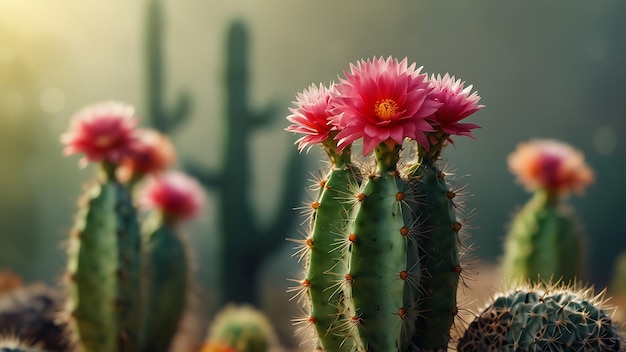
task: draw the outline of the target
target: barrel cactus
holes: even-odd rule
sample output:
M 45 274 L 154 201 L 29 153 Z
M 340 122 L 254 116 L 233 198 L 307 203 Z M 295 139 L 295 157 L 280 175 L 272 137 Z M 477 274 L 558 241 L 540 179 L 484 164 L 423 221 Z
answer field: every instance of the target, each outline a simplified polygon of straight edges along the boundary
M 518 351 L 522 352 L 531 351 L 625 351 L 626 345 L 618 332 L 618 328 L 612 320 L 610 308 L 606 307 L 603 292 L 594 296 L 590 288 L 577 288 L 561 284 L 552 286 L 537 286 L 517 288 L 509 292 L 496 295 L 492 301 L 470 324 L 458 344 L 458 351 L 463 352 Z

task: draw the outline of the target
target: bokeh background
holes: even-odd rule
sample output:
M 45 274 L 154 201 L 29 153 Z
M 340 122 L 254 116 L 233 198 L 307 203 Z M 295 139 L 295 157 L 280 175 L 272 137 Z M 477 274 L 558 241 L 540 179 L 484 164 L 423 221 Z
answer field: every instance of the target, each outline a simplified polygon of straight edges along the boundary
M 369 0 L 319 1 L 239 0 L 235 1 L 161 0 L 162 22 L 164 105 L 173 106 L 182 93 L 190 98 L 189 115 L 169 134 L 181 157 L 181 168 L 191 162 L 208 170 L 220 171 L 225 160 L 226 131 L 226 67 L 236 59 L 248 64 L 247 101 L 252 110 L 274 107 L 272 123 L 248 136 L 251 173 L 233 176 L 249 181 L 255 220 L 261 227 L 285 218 L 284 237 L 299 237 L 301 219 L 297 211 L 277 213 L 282 188 L 290 175 L 286 170 L 296 137 L 284 131 L 288 109 L 297 94 L 312 83 L 331 82 L 355 60 L 380 56 L 406 57 L 429 73 L 450 73 L 474 85 L 486 107 L 470 119 L 483 127 L 475 133 L 477 140 L 458 138 L 443 156 L 468 188 L 467 206 L 475 209 L 472 234 L 474 253 L 483 263 L 496 265 L 502 253 L 502 243 L 511 214 L 530 197 L 507 170 L 506 158 L 519 142 L 534 138 L 554 138 L 570 143 L 583 151 L 597 178 L 584 196 L 572 196 L 570 200 L 584 223 L 588 239 L 588 281 L 602 288 L 610 283 L 615 259 L 626 247 L 624 174 L 626 170 L 626 20 L 626 2 L 618 0 L 592 1 L 401 1 L 385 2 Z M 78 157 L 63 158 L 58 136 L 67 129 L 72 114 L 85 105 L 114 98 L 135 105 L 145 127 L 150 125 L 147 63 L 151 55 L 146 46 L 149 1 L 41 0 L 0 0 L 0 269 L 9 269 L 29 281 L 57 282 L 62 276 L 66 260 L 63 243 L 72 225 L 76 201 L 94 170 L 78 168 Z M 196 254 L 198 289 L 211 302 L 216 278 L 216 250 L 220 237 L 216 190 L 207 188 L 209 203 L 202 217 L 188 226 L 189 239 Z M 301 266 L 291 257 L 293 244 L 285 240 L 263 264 L 259 303 L 269 312 L 286 306 L 287 278 L 299 274 Z M 235 23 L 246 36 L 244 57 L 228 56 L 229 33 Z M 321 154 L 314 150 L 303 156 L 305 173 L 318 170 Z M 304 182 L 293 209 L 308 198 Z M 217 307 L 207 304 L 206 317 Z

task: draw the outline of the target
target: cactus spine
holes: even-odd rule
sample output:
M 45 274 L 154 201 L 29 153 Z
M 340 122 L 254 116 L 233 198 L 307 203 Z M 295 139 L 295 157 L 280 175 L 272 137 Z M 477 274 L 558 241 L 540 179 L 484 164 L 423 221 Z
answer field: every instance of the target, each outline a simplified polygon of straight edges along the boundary
M 421 312 L 429 312 L 420 316 L 416 319 L 413 343 L 419 348 L 425 350 L 446 350 L 450 336 L 450 329 L 457 313 L 456 294 L 461 268 L 459 260 L 459 242 L 458 234 L 461 229 L 461 223 L 457 221 L 453 199 L 455 195 L 449 188 L 446 182 L 444 173 L 435 165 L 445 142 L 449 136 L 441 133 L 430 137 L 439 141 L 427 151 L 418 145 L 418 161 L 409 168 L 409 177 L 415 200 L 412 204 L 418 226 L 417 247 L 421 250 L 420 265 L 424 273 L 420 281 L 420 289 L 424 294 L 417 309 Z
M 347 236 L 349 229 L 351 206 L 347 201 L 348 195 L 352 193 L 360 182 L 360 176 L 358 170 L 352 164 L 350 158 L 350 148 L 346 148 L 343 152 L 338 153 L 334 141 L 328 139 L 324 144 L 327 153 L 332 163 L 331 170 L 326 180 L 322 181 L 320 195 L 313 205 L 311 233 L 305 244 L 309 247 L 309 253 L 306 278 L 302 283 L 303 288 L 308 291 L 308 295 L 310 306 L 310 316 L 315 322 L 315 328 L 319 337 L 321 346 L 327 351 L 338 351 L 341 347 L 354 350 L 353 345 L 354 341 L 339 334 L 337 330 L 341 321 L 339 317 L 343 304 L 343 298 L 342 286 L 336 283 L 342 279 L 347 269 L 348 246 L 342 244 L 342 236 Z
M 82 348 L 89 351 L 129 351 L 134 350 L 140 322 L 139 261 L 140 237 L 136 214 L 127 189 L 114 179 L 114 167 L 110 164 L 105 163 L 105 182 L 95 184 L 88 192 L 86 205 L 79 214 L 72 243 L 70 247 L 68 270 L 71 280 L 70 309 L 76 319 L 76 325 Z
M 590 296 L 591 289 L 579 290 L 562 285 L 555 287 L 547 287 L 519 288 L 507 293 L 498 295 L 469 326 L 458 344 L 458 352 L 530 351 L 623 351 L 625 345 L 604 306 L 603 293 L 594 297 Z
M 160 220 L 155 228 L 148 231 L 148 240 L 146 246 L 146 291 L 150 293 L 146 298 L 145 312 L 141 338 L 141 351 L 168 351 L 174 336 L 178 329 L 186 304 L 189 271 L 188 262 L 185 246 L 173 226 L 172 222 Z

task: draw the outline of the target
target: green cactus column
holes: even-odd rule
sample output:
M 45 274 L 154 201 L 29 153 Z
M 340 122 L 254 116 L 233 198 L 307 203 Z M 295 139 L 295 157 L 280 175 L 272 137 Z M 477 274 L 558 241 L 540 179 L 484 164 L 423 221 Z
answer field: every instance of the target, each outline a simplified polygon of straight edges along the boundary
M 504 267 L 505 277 L 512 282 L 522 282 L 544 280 L 563 280 L 567 282 L 581 277 L 584 269 L 584 257 L 583 234 L 579 221 L 572 210 L 560 201 L 557 196 L 546 191 L 538 191 L 531 199 L 516 215 L 511 225 L 505 246 L 505 254 Z
M 70 246 L 68 270 L 71 279 L 70 300 L 70 310 L 75 318 L 81 347 L 85 351 L 103 352 L 112 351 L 132 351 L 136 348 L 140 319 L 140 313 L 139 250 L 140 246 L 139 227 L 128 190 L 113 178 L 115 167 L 105 163 L 106 179 L 101 183 L 97 183 L 88 190 L 84 206 L 79 214 Z
M 184 244 L 175 230 L 172 222 L 164 221 L 159 219 L 155 228 L 148 230 L 148 240 L 146 244 L 146 273 L 145 288 L 146 296 L 145 315 L 142 332 L 140 351 L 164 351 L 168 351 L 179 326 L 186 305 L 189 274 L 188 258 Z
M 355 342 L 352 336 L 346 336 L 340 330 L 346 318 L 343 313 L 344 299 L 341 282 L 348 269 L 348 242 L 353 206 L 348 200 L 360 183 L 360 175 L 358 169 L 351 164 L 351 148 L 347 147 L 341 153 L 337 152 L 335 143 L 331 137 L 323 144 L 331 162 L 331 170 L 326 180 L 321 181 L 321 191 L 319 197 L 312 205 L 313 210 L 311 232 L 306 244 L 309 248 L 306 277 L 302 284 L 303 288 L 307 290 L 310 307 L 310 316 L 314 324 L 321 345 L 324 351 L 355 350 Z
M 346 304 L 352 304 L 355 316 L 353 318 L 357 323 L 360 341 L 359 345 L 367 351 L 405 351 L 408 347 L 412 324 L 408 322 L 410 308 L 405 300 L 407 294 L 405 288 L 409 285 L 406 281 L 407 272 L 415 267 L 414 263 L 407 263 L 408 252 L 410 247 L 407 236 L 412 223 L 412 216 L 408 207 L 409 187 L 408 183 L 400 177 L 397 167 L 401 145 L 389 148 L 384 142 L 375 148 L 378 171 L 368 178 L 361 194 L 357 196 L 359 201 L 357 213 L 355 217 L 350 260 L 349 277 L 351 293 L 345 295 L 352 300 Z
M 425 150 L 422 146 L 418 147 L 418 162 L 409 168 L 409 177 L 415 201 L 411 206 L 417 220 L 417 246 L 420 250 L 420 262 L 423 273 L 419 290 L 415 295 L 420 296 L 418 310 L 423 313 L 418 316 L 415 323 L 416 331 L 412 341 L 419 350 L 434 351 L 446 350 L 450 339 L 450 330 L 457 312 L 456 293 L 461 270 L 459 255 L 460 242 L 458 234 L 462 226 L 456 218 L 453 200 L 455 196 L 446 183 L 445 174 L 435 165 L 448 136 L 440 132 L 434 136 L 439 142 L 430 146 L 430 150 Z
M 226 66 L 224 79 L 226 96 L 224 122 L 225 129 L 224 133 L 223 166 L 219 172 L 214 172 L 194 163 L 187 163 L 186 170 L 197 178 L 210 190 L 217 192 L 219 199 L 219 217 L 220 243 L 218 263 L 219 281 L 216 288 L 220 305 L 230 301 L 237 302 L 258 303 L 257 288 L 259 284 L 259 271 L 264 260 L 280 249 L 285 237 L 285 232 L 296 222 L 292 218 L 283 215 L 290 212 L 299 199 L 303 182 L 304 165 L 297 153 L 292 153 L 284 171 L 279 173 L 284 175 L 284 179 L 275 181 L 281 183 L 281 192 L 274 217 L 267 226 L 263 226 L 257 218 L 258 212 L 256 208 L 263 205 L 254 204 L 251 198 L 253 177 L 251 143 L 256 132 L 271 125 L 275 107 L 271 106 L 261 111 L 256 111 L 250 107 L 249 38 L 248 29 L 243 21 L 235 21 L 229 27 L 226 51 Z

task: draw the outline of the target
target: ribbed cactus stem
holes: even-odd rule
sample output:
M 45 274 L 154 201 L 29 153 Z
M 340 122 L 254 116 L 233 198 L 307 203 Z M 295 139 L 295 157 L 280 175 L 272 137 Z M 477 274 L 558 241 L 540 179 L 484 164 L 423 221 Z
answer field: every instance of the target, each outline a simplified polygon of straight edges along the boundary
M 407 230 L 411 225 L 411 218 L 406 199 L 409 189 L 407 182 L 400 178 L 397 166 L 400 145 L 391 148 L 383 143 L 376 147 L 375 152 L 379 174 L 370 176 L 361 194 L 357 196 L 359 203 L 354 225 L 349 273 L 351 285 L 351 298 L 358 323 L 358 329 L 362 345 L 368 351 L 404 351 L 408 345 L 405 329 L 413 324 L 405 324 L 409 308 L 405 304 L 405 278 L 402 274 L 409 270 L 407 263 Z
M 86 208 L 81 209 L 75 230 L 76 234 L 70 247 L 68 271 L 72 280 L 70 306 L 75 315 L 81 345 L 88 351 L 133 351 L 136 347 L 141 317 L 140 300 L 140 238 L 136 212 L 127 188 L 114 179 L 115 169 L 111 164 L 102 163 L 106 181 L 94 185 L 88 192 Z
M 155 221 L 156 226 L 147 230 L 146 259 L 146 299 L 145 312 L 141 337 L 141 344 L 140 351 L 169 351 L 173 339 L 178 329 L 186 304 L 189 271 L 187 254 L 185 246 L 175 228 L 175 222 L 161 217 Z
M 409 169 L 409 178 L 416 201 L 411 204 L 419 223 L 417 240 L 420 251 L 420 262 L 423 273 L 420 287 L 424 295 L 420 300 L 419 311 L 424 313 L 420 314 L 415 322 L 416 332 L 412 342 L 421 350 L 432 351 L 446 350 L 450 337 L 450 330 L 457 312 L 456 292 L 461 270 L 459 259 L 459 244 L 458 233 L 461 229 L 461 223 L 457 221 L 453 201 L 454 193 L 450 191 L 443 173 L 435 164 L 448 135 L 440 134 L 431 136 L 431 148 L 427 151 L 420 147 L 418 153 L 418 162 Z
M 348 254 L 347 237 L 350 226 L 352 205 L 347 201 L 348 195 L 352 193 L 361 181 L 357 170 L 352 166 L 350 158 L 350 146 L 339 153 L 333 140 L 329 139 L 323 144 L 332 164 L 331 170 L 327 179 L 321 182 L 322 189 L 319 197 L 313 205 L 314 210 L 312 222 L 312 231 L 308 243 L 310 250 L 306 278 L 301 285 L 307 286 L 310 300 L 310 315 L 315 322 L 315 328 L 324 351 L 354 350 L 354 339 L 341 333 L 343 298 L 342 284 L 338 284 L 342 279 L 348 267 Z
M 561 279 L 566 282 L 581 278 L 584 265 L 583 236 L 579 222 L 573 211 L 563 203 L 558 194 L 545 190 L 538 190 L 525 206 L 517 213 L 512 222 L 506 243 L 504 264 L 505 270 L 505 277 L 512 282 L 525 282 L 529 280 L 536 283 L 540 280 Z
M 88 191 L 88 205 L 82 209 L 79 215 L 76 230 L 76 236 L 70 244 L 68 272 L 70 273 L 72 282 L 70 293 L 70 308 L 75 318 L 76 329 L 82 348 L 87 351 L 110 352 L 117 351 L 117 340 L 118 322 L 116 318 L 117 277 L 116 273 L 118 261 L 117 241 L 114 235 L 117 229 L 117 225 L 114 212 L 105 210 L 114 208 L 116 201 L 116 187 L 114 183 L 109 182 L 101 185 L 97 184 Z

